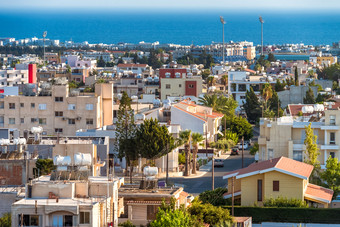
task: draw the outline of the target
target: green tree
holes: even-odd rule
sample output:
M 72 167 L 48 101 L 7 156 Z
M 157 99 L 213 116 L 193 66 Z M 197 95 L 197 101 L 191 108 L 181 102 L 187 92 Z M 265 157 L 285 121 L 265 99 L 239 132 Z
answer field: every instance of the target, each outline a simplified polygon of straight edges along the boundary
M 247 140 L 251 139 L 253 136 L 253 131 L 252 126 L 245 118 L 238 116 L 240 117 L 234 116 L 226 116 L 227 124 L 232 132 L 237 134 L 239 139 L 241 139 L 243 135 L 244 137 L 244 139 Z
M 261 111 L 260 104 L 259 100 L 254 91 L 252 87 L 250 87 L 250 89 L 246 91 L 246 100 L 243 104 L 243 109 L 245 110 L 247 117 L 249 121 L 254 122 L 258 120 L 261 116 Z
M 189 227 L 200 226 L 202 225 L 197 225 L 195 219 L 191 217 L 191 215 L 183 209 L 171 210 L 165 211 L 161 209 L 160 208 L 156 216 L 156 220 L 150 223 L 150 226 L 153 227 Z
M 222 95 L 219 96 L 215 94 L 211 94 L 211 95 L 206 94 L 202 97 L 199 97 L 199 101 L 198 102 L 202 105 L 209 107 L 210 107 L 214 110 L 212 111 L 218 112 L 229 115 L 234 115 L 235 111 L 238 105 L 236 101 L 231 97 L 228 98 Z
M 304 104 L 314 104 L 316 103 L 313 90 L 312 90 L 310 86 L 308 90 L 306 93 L 306 95 L 303 100 L 304 102 Z
M 222 138 L 216 141 L 217 142 L 212 142 L 210 143 L 210 147 L 211 147 L 221 150 L 225 151 L 231 149 L 234 145 L 235 147 L 235 142 L 233 140 L 229 139 Z
M 255 143 L 254 144 L 250 149 L 250 153 L 251 155 L 255 155 L 259 150 L 259 145 L 257 142 Z
M 134 115 L 133 111 L 131 107 L 131 100 L 128 96 L 126 92 L 123 92 L 122 97 L 120 101 L 119 108 L 117 116 L 116 129 L 116 136 L 117 144 L 116 142 L 117 149 L 119 153 L 119 157 L 121 158 L 125 157 L 127 165 L 126 168 L 130 167 L 130 181 L 132 184 L 132 175 L 133 169 L 136 164 L 137 159 L 138 161 L 139 155 L 138 150 L 136 144 L 136 125 L 134 121 Z
M 275 86 L 275 90 L 276 92 L 283 91 L 285 86 L 285 83 L 280 83 L 282 82 L 278 79 L 277 78 Z
M 210 70 L 208 69 L 203 70 L 201 73 L 203 81 L 204 79 L 205 81 L 207 77 L 208 78 L 211 74 Z
M 138 149 L 141 157 L 152 160 L 163 156 L 171 151 L 174 147 L 174 139 L 170 133 L 165 125 L 161 126 L 157 119 L 147 119 L 137 128 L 136 135 L 136 141 L 138 145 Z
M 66 67 L 66 71 L 67 73 L 71 73 L 72 71 L 71 67 L 69 67 L 71 66 L 67 64 Z
M 206 81 L 208 89 L 210 88 L 208 87 L 211 87 L 215 85 L 216 81 L 215 77 L 212 75 L 211 75 L 207 77 Z
M 267 60 L 270 62 L 276 62 L 276 58 L 275 58 L 274 54 L 270 53 L 269 52 Z
M 224 138 L 228 140 L 231 140 L 235 143 L 233 144 L 237 144 L 239 140 L 237 133 L 235 133 L 229 130 L 225 130 L 224 133 Z M 224 120 L 226 119 L 225 117 Z
M 273 91 L 273 95 L 272 96 L 269 100 L 269 109 L 274 112 L 275 116 L 279 117 L 283 116 L 283 110 L 281 108 L 281 103 L 279 99 L 278 95 L 276 91 Z
M 11 227 L 11 213 L 5 213 L 0 219 L 0 227 Z
M 340 164 L 337 158 L 332 158 L 330 155 L 326 163 L 326 170 L 321 173 L 320 176 L 323 181 L 326 182 L 326 186 L 334 191 L 333 198 L 336 198 L 340 191 Z
M 191 134 L 191 130 L 184 130 L 186 131 L 181 131 L 179 134 L 179 138 L 177 139 L 177 143 L 180 147 L 180 145 L 184 145 L 185 153 L 185 160 L 186 158 L 185 166 L 185 170 L 184 174 L 185 176 L 189 176 L 190 162 L 191 162 L 190 157 L 190 150 Z
M 318 156 L 320 155 L 319 150 L 317 146 L 317 137 L 318 136 L 314 135 L 313 130 L 311 127 L 311 122 L 309 125 L 305 127 L 306 136 L 304 142 L 306 149 L 305 151 L 306 157 L 305 163 L 309 164 L 314 166 L 314 168 L 310 178 L 310 182 L 317 182 L 318 175 L 320 168 L 320 164 L 318 160 Z
M 271 85 L 269 83 L 265 83 L 267 84 L 264 84 L 264 86 L 261 92 L 262 98 L 264 99 L 265 109 L 266 111 L 268 108 L 268 100 L 272 98 L 273 94 L 273 91 Z
M 118 226 L 123 227 L 137 227 L 134 225 L 133 224 L 130 220 L 125 221 L 127 222 L 119 223 Z
M 228 74 L 224 74 L 221 78 L 221 81 L 224 86 L 225 94 L 227 92 L 228 78 Z
M 299 77 L 297 67 L 295 67 L 295 86 L 299 86 Z
M 204 138 L 201 133 L 194 132 L 194 134 L 193 132 L 191 136 L 192 138 L 192 144 L 194 148 L 193 153 L 193 164 L 192 173 L 195 174 L 196 174 L 196 170 L 197 160 L 198 147 L 199 143 L 203 141 L 204 139 Z
M 54 168 L 53 160 L 51 159 L 38 159 L 36 162 L 36 167 L 39 171 L 39 175 L 47 175 L 51 173 Z
M 204 203 L 209 203 L 215 206 L 219 206 L 228 205 L 230 204 L 228 199 L 224 199 L 223 196 L 224 194 L 228 192 L 228 189 L 226 188 L 217 188 L 214 190 L 208 190 L 203 192 L 199 194 L 199 200 L 201 200 L 203 204 Z
M 224 224 L 222 223 L 229 222 L 231 225 L 233 221 L 229 213 L 229 210 L 223 209 L 224 208 L 214 206 L 210 203 L 202 204 L 202 202 L 198 200 L 193 200 L 192 205 L 188 208 L 188 212 L 198 220 L 202 223 L 205 223 L 211 225 L 209 226 L 214 226 Z
M 102 56 L 101 55 L 98 61 L 97 59 L 97 67 L 105 67 L 106 64 L 105 61 L 104 61 Z

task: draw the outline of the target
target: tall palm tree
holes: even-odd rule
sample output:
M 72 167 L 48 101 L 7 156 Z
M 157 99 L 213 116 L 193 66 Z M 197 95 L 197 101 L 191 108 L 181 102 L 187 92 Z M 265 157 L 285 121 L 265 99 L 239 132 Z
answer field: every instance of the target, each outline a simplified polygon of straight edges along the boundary
M 265 102 L 265 106 L 267 110 L 267 104 L 268 100 L 272 98 L 273 94 L 273 91 L 271 85 L 268 83 L 266 83 L 263 88 L 262 91 L 262 96 Z
M 197 159 L 198 147 L 199 143 L 203 141 L 204 140 L 204 136 L 203 138 L 202 134 L 198 133 L 194 132 L 196 133 L 192 133 L 191 137 L 192 139 L 192 144 L 194 148 L 193 155 L 193 166 L 192 173 L 195 174 L 196 174 L 196 167 Z
M 213 111 L 217 111 L 218 107 L 217 104 L 218 106 L 218 96 L 215 94 L 210 95 L 206 94 L 202 97 L 199 97 L 199 103 L 203 105 L 208 107 L 212 107 L 213 109 Z
M 208 89 L 210 89 L 208 88 L 212 86 L 215 85 L 216 81 L 214 76 L 210 75 L 212 76 L 207 77 L 206 81 Z
M 189 168 L 190 162 L 190 150 L 191 134 L 191 130 L 184 130 L 186 131 L 182 131 L 179 133 L 179 137 L 177 140 L 178 146 L 183 145 L 184 143 L 185 153 L 185 169 L 184 174 L 185 176 L 189 176 L 189 172 L 190 166 Z
M 224 86 L 224 90 L 226 94 L 228 79 L 228 75 L 226 74 L 222 76 L 221 81 Z

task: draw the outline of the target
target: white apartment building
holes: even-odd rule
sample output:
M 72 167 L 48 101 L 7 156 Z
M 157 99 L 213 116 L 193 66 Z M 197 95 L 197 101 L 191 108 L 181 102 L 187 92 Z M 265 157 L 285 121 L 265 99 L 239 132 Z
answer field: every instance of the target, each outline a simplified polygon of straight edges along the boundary
M 0 70 L 0 87 L 9 86 L 16 86 L 20 84 L 24 84 L 28 83 L 28 79 L 29 75 L 28 75 L 29 70 L 18 70 L 11 68 L 10 69 L 6 69 Z

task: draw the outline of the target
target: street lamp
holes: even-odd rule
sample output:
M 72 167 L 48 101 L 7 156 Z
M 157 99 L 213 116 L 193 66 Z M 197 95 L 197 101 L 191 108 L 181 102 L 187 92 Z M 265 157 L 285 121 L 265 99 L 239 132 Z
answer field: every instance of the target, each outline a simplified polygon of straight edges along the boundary
M 222 24 L 222 44 L 223 42 L 222 47 L 222 56 L 223 62 L 222 61 L 223 65 L 225 60 L 224 53 L 225 52 L 224 45 L 224 26 L 226 23 L 226 22 L 222 16 L 220 16 L 220 21 Z
M 263 24 L 264 22 L 262 16 L 261 17 L 260 15 L 259 20 L 261 24 L 261 57 L 263 54 Z
M 44 65 L 45 67 L 45 39 L 47 35 L 47 31 L 44 31 L 43 36 L 43 53 L 44 51 L 43 56 L 44 54 L 43 59 Z

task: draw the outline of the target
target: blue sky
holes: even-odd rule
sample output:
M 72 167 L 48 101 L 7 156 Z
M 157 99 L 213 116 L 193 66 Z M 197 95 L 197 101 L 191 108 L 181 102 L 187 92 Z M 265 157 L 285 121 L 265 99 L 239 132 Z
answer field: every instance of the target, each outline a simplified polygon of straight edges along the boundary
M 240 1 L 232 0 L 151 0 L 55 0 L 57 1 L 49 0 L 0 0 L 0 3 L 2 10 L 6 10 L 10 9 L 14 10 L 19 9 L 47 9 L 54 10 L 65 9 L 69 10 L 78 9 L 98 9 L 115 10 L 119 9 L 134 10 L 144 9 L 155 10 L 165 10 L 178 9 L 187 10 L 206 9 L 233 10 L 256 10 L 263 11 L 261 10 L 290 11 L 306 11 L 311 10 L 313 11 L 340 10 L 340 0 L 328 0 L 324 1 L 316 0 L 238 0 Z

